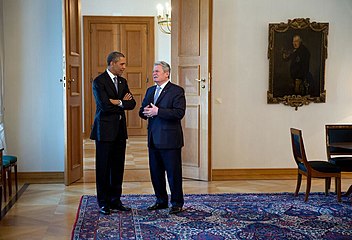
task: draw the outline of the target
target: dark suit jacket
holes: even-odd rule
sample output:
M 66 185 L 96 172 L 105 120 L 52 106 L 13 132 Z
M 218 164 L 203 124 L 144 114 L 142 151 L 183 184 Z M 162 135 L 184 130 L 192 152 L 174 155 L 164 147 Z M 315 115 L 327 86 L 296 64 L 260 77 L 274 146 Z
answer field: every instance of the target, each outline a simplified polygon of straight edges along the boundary
M 136 103 L 134 99 L 128 100 L 122 100 L 122 99 L 125 95 L 125 94 L 130 92 L 127 83 L 126 79 L 118 76 L 118 93 L 116 92 L 116 88 L 109 75 L 106 70 L 105 72 L 99 75 L 93 82 L 93 93 L 95 98 L 96 104 L 96 112 L 94 122 L 91 133 L 90 138 L 94 140 L 103 141 L 112 141 L 116 140 L 118 134 L 120 134 L 119 138 L 123 138 L 127 139 L 127 132 L 126 119 L 124 110 L 131 110 L 135 107 Z M 123 104 L 123 108 L 120 107 L 111 103 L 109 99 L 120 99 Z
M 155 148 L 162 149 L 172 149 L 181 148 L 184 144 L 181 120 L 185 116 L 186 102 L 183 88 L 170 82 L 162 90 L 155 105 L 159 108 L 158 115 L 152 118 L 148 118 L 143 115 L 143 109 L 151 103 L 153 103 L 154 94 L 156 89 L 156 85 L 148 88 L 138 115 L 144 119 L 148 119 L 148 147 L 152 142 Z

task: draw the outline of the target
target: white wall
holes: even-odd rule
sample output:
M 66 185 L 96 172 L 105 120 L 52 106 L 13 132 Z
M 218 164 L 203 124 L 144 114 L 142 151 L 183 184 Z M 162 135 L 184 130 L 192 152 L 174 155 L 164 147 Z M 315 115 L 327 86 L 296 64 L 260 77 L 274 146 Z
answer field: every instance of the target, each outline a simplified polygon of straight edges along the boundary
M 62 76 L 62 9 L 61 0 L 3 0 L 4 32 L 5 63 L 4 74 L 4 82 L 5 130 L 8 153 L 18 155 L 19 171 L 31 172 L 38 171 L 64 171 L 64 145 L 63 90 L 62 85 L 59 81 Z
M 296 127 L 302 129 L 308 157 L 326 159 L 324 126 L 328 123 L 352 123 L 352 49 L 351 45 L 352 37 L 352 0 L 333 1 L 329 0 L 299 0 L 295 1 L 259 0 L 214 0 L 213 34 L 212 129 L 212 161 L 214 169 L 257 168 L 280 168 L 295 167 L 292 157 L 289 133 L 289 127 Z M 329 22 L 328 53 L 325 78 L 327 95 L 326 103 L 316 104 L 300 107 L 297 111 L 282 104 L 272 105 L 266 104 L 269 76 L 269 62 L 267 58 L 268 38 L 268 24 L 283 22 L 296 18 L 308 18 L 312 21 L 323 22 Z M 218 103 L 219 98 L 223 103 Z
M 158 3 L 165 4 L 167 1 L 170 5 L 170 0 L 162 0 L 164 1 L 156 0 L 131 0 L 127 1 L 123 0 L 81 0 L 81 12 L 82 16 L 90 15 L 113 16 L 156 16 L 157 9 L 156 7 Z M 171 36 L 163 33 L 158 29 L 156 17 L 155 18 L 155 60 L 162 60 L 171 63 Z

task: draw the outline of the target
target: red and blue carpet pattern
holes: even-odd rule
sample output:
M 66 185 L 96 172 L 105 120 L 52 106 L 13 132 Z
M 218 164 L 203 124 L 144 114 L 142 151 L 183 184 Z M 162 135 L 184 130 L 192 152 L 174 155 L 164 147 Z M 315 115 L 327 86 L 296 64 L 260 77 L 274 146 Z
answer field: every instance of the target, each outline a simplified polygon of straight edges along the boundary
M 185 202 L 184 211 L 176 215 L 168 215 L 168 209 L 152 211 L 146 211 L 147 206 L 153 204 L 155 200 L 154 195 L 124 195 L 121 202 L 133 208 L 131 212 L 114 212 L 110 215 L 106 216 L 99 214 L 99 210 L 95 196 L 82 196 L 80 205 L 77 214 L 77 218 L 72 233 L 72 239 L 127 239 L 146 240 L 152 239 L 185 240 L 198 239 L 207 240 L 213 239 L 217 240 L 228 239 L 260 239 L 264 240 L 277 239 L 330 239 L 352 239 L 352 204 L 351 199 L 345 197 L 341 203 L 337 202 L 336 195 L 332 194 L 326 196 L 322 193 L 311 193 L 307 202 L 305 204 L 303 193 L 296 197 L 291 193 L 277 193 L 273 194 L 195 194 L 185 195 Z

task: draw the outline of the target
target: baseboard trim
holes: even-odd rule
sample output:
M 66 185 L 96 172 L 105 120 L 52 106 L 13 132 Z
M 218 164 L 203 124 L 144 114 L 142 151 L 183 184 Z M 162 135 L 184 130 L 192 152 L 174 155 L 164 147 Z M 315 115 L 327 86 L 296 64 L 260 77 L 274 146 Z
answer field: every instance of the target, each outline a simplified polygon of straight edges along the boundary
M 274 169 L 212 169 L 212 181 L 233 180 L 291 180 L 297 179 L 297 169 L 293 168 L 278 168 Z M 27 183 L 64 183 L 64 172 L 19 172 L 18 177 L 19 181 Z M 352 179 L 352 172 L 342 172 L 342 179 Z M 127 174 L 130 171 L 126 171 L 126 179 L 123 180 L 127 181 L 131 181 L 131 174 Z M 140 177 L 136 180 L 134 175 L 133 181 L 146 181 L 145 177 Z M 147 177 L 150 182 L 148 172 L 142 175 Z
M 297 168 L 277 168 L 273 169 L 212 169 L 212 181 L 231 180 L 286 180 L 297 179 Z M 342 173 L 342 178 L 352 178 L 352 173 L 348 172 Z
M 64 172 L 18 172 L 18 177 L 19 181 L 27 183 L 64 183 Z

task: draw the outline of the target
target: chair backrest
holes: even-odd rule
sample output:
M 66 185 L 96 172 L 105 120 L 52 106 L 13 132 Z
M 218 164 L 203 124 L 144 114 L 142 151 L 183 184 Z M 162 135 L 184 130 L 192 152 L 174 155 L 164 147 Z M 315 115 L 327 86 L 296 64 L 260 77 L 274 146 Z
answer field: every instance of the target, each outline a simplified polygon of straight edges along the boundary
M 342 143 L 347 142 L 351 143 L 352 141 L 352 125 L 327 125 L 325 126 L 326 134 L 326 145 L 327 155 L 328 159 L 330 159 L 332 155 L 352 155 L 352 149 L 349 149 L 330 146 L 334 143 Z
M 290 130 L 291 134 L 291 138 L 292 148 L 294 159 L 299 169 L 307 171 L 309 171 L 311 167 L 310 166 L 308 163 L 306 156 L 303 140 L 302 135 L 302 131 L 298 129 L 292 128 Z

